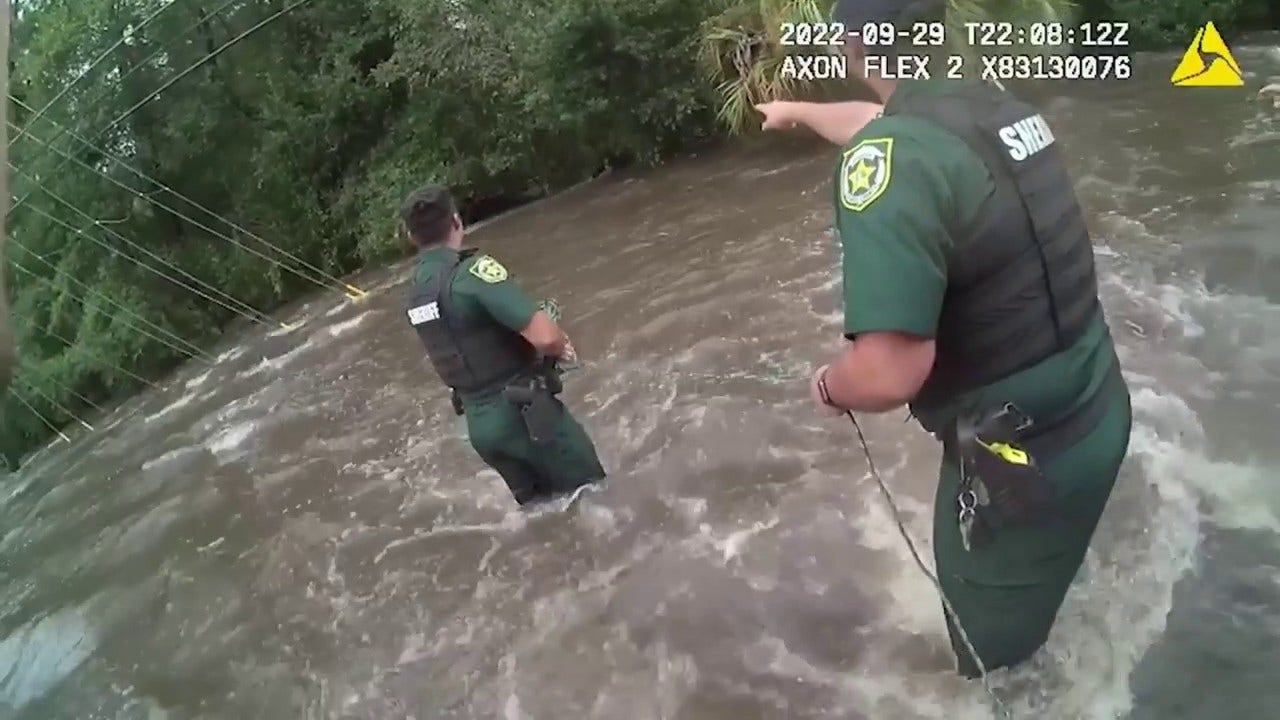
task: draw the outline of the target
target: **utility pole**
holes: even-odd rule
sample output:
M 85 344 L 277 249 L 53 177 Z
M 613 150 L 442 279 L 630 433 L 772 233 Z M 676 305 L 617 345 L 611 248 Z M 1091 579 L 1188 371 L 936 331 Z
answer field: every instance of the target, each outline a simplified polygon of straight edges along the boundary
M 8 183 L 8 163 L 7 114 L 9 107 L 9 53 L 11 10 L 9 0 L 0 0 L 0 153 L 4 154 L 0 162 L 0 393 L 7 391 L 16 367 L 16 352 L 5 281 L 7 224 L 6 220 L 10 203 Z

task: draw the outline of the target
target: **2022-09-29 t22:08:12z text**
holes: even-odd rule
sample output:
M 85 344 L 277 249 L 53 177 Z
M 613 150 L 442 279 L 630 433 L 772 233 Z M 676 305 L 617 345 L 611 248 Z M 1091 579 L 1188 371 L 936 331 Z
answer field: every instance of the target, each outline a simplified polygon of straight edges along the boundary
M 805 23 L 780 23 L 779 45 L 791 47 L 842 47 L 855 38 L 868 48 L 907 45 L 918 47 L 942 47 L 952 40 L 970 48 L 997 48 L 1025 46 L 1044 50 L 1071 46 L 1128 49 L 1129 24 L 1124 22 L 1086 22 L 1076 26 L 1058 22 L 1039 22 L 1024 24 L 996 21 L 969 22 L 961 25 L 962 37 L 958 39 L 949 38 L 945 22 L 916 22 L 901 29 L 888 22 L 868 23 L 857 29 L 848 29 L 843 22 Z
M 891 23 L 868 23 L 858 30 L 849 30 L 840 22 L 824 23 L 783 23 L 780 27 L 780 46 L 816 49 L 811 53 L 788 54 L 780 72 L 787 79 L 810 81 L 848 78 L 850 58 L 839 50 L 851 40 L 859 40 L 867 50 L 861 61 L 863 74 L 893 79 L 977 79 L 989 81 L 1026 80 L 1127 80 L 1132 74 L 1132 60 L 1127 54 L 1114 52 L 1128 48 L 1128 23 L 1084 23 L 1078 27 L 1056 22 L 1039 22 L 1022 25 L 1006 22 L 976 22 L 964 24 L 959 42 L 967 51 L 944 55 L 928 51 L 948 44 L 948 30 L 942 22 L 918 22 L 900 30 Z M 1072 48 L 1098 48 L 1102 54 L 1078 54 L 1067 52 Z M 895 55 L 875 50 L 900 45 Z

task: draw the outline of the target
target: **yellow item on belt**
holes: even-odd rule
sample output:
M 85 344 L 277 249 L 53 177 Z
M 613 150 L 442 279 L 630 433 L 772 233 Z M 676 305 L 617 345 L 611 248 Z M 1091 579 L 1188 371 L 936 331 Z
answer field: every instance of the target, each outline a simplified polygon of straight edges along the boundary
M 1023 465 L 1030 465 L 1030 459 L 1026 452 L 1009 444 L 999 442 L 987 443 L 978 438 L 977 442 L 993 454 L 1012 464 Z

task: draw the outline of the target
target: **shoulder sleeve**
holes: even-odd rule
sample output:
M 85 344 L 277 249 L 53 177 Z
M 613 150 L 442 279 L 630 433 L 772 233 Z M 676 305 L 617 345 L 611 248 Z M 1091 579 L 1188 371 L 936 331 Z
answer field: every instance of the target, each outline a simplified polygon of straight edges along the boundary
M 875 120 L 855 136 L 843 152 L 835 177 L 836 218 L 843 258 L 844 331 L 847 337 L 873 331 L 897 331 L 933 338 L 947 285 L 947 263 L 959 214 L 971 215 L 973 208 L 959 208 L 955 183 L 989 178 L 985 166 L 960 139 L 919 119 L 890 117 Z
M 489 255 L 477 255 L 464 261 L 455 282 L 455 289 L 473 300 L 498 323 L 516 332 L 523 330 L 528 324 L 535 311 L 533 302 L 522 290 L 503 265 Z

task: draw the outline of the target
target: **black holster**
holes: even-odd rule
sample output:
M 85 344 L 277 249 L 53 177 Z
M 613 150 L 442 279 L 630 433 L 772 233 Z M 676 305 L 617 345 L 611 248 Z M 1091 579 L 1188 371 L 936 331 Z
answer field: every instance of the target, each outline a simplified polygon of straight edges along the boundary
M 539 372 L 531 377 L 522 378 L 509 384 L 503 391 L 503 395 L 506 400 L 519 409 L 527 432 L 532 442 L 539 445 L 549 443 L 553 438 L 560 412 L 559 402 L 554 397 L 563 390 L 553 359 L 548 359 L 543 362 Z

